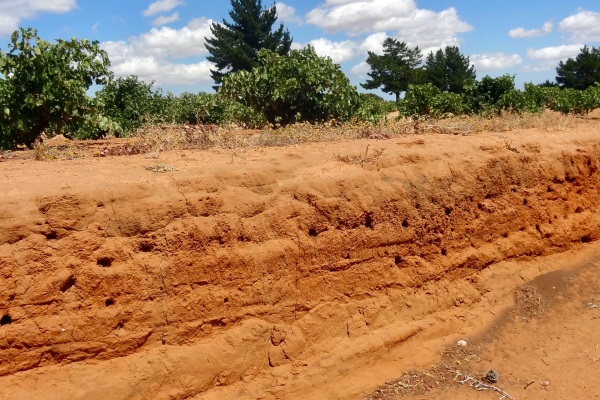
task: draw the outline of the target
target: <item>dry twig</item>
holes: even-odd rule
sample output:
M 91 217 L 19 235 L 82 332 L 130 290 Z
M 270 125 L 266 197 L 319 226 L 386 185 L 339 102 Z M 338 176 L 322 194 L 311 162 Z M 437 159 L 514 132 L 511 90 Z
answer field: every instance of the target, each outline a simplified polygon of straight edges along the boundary
M 456 379 L 461 379 L 457 382 L 463 385 L 468 384 L 472 387 L 479 391 L 491 390 L 501 394 L 500 400 L 508 399 L 509 400 L 514 400 L 514 398 L 503 390 L 495 386 L 469 376 L 455 370 L 456 375 Z

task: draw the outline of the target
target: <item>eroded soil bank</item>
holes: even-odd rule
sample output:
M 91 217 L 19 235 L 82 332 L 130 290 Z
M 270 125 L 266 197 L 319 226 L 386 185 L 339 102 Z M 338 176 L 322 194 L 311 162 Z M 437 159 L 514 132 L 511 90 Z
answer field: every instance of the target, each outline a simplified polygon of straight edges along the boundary
M 235 152 L 193 151 L 162 153 L 159 162 L 177 167 L 178 171 L 159 174 L 145 169 L 158 161 L 139 156 L 53 162 L 11 161 L 0 163 L 0 277 L 0 398 L 91 399 L 355 398 L 400 374 L 402 369 L 424 366 L 435 359 L 434 343 L 467 329 L 475 330 L 494 320 L 491 311 L 507 306 L 514 287 L 543 273 L 567 267 L 600 238 L 600 129 L 592 126 L 576 132 L 549 133 L 530 131 L 470 136 L 423 135 L 383 140 L 362 140 Z

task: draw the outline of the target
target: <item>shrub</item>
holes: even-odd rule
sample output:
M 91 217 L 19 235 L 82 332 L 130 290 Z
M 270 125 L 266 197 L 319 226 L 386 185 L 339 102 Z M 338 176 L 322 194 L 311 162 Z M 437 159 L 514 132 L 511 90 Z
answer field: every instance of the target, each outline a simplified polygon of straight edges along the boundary
M 359 93 L 359 106 L 354 117 L 358 120 L 373 123 L 377 123 L 387 116 L 389 113 L 397 110 L 396 102 L 392 101 L 387 101 L 379 96 L 371 93 Z
M 508 97 L 512 96 L 515 97 L 514 76 L 505 75 L 495 78 L 488 76 L 483 77 L 480 81 L 475 81 L 472 85 L 465 88 L 464 97 L 465 105 L 470 112 L 475 114 L 484 113 L 498 113 L 503 109 Z
M 421 85 L 410 85 L 405 97 L 399 101 L 399 109 L 404 116 L 427 115 L 437 117 L 443 117 L 449 115 L 459 115 L 465 112 L 462 95 L 449 92 L 443 92 L 431 83 Z
M 31 146 L 38 137 L 44 132 L 50 135 L 60 132 L 72 137 L 82 126 L 87 125 L 90 131 L 100 131 L 106 128 L 93 125 L 101 120 L 97 114 L 97 108 L 92 98 L 87 95 L 87 91 L 92 84 L 102 85 L 110 78 L 108 54 L 100 48 L 99 42 L 73 39 L 69 41 L 61 40 L 52 43 L 42 40 L 34 29 L 21 29 L 12 34 L 8 53 L 0 52 L 0 127 L 0 147 L 11 148 L 21 144 Z
M 133 75 L 125 78 L 119 78 L 110 82 L 96 94 L 96 97 L 101 114 L 106 118 L 113 121 L 118 125 L 119 129 L 117 136 L 124 133 L 130 132 L 138 128 L 151 116 L 156 116 L 161 114 L 161 93 L 152 89 L 153 83 L 146 83 L 139 80 L 137 76 Z
M 600 107 L 600 85 L 597 84 L 584 90 L 570 89 L 555 90 L 554 95 L 549 100 L 549 107 L 553 110 L 558 111 L 564 114 L 577 114 L 581 115 L 586 114 L 595 109 Z
M 291 51 L 289 56 L 282 56 L 264 49 L 259 52 L 258 65 L 251 71 L 240 71 L 226 76 L 219 93 L 226 98 L 238 101 L 258 113 L 263 113 L 268 123 L 285 125 L 297 122 L 320 122 L 332 119 L 345 121 L 352 118 L 359 107 L 358 94 L 338 65 L 333 63 L 331 59 L 319 57 L 313 48 L 309 46 L 304 49 Z
M 168 105 L 165 119 L 170 122 L 196 124 L 211 124 L 223 126 L 223 125 L 234 124 L 249 128 L 254 128 L 262 126 L 266 123 L 263 115 L 246 106 L 234 100 L 228 99 L 219 94 L 199 93 L 200 94 L 184 93 L 180 96 L 171 98 Z

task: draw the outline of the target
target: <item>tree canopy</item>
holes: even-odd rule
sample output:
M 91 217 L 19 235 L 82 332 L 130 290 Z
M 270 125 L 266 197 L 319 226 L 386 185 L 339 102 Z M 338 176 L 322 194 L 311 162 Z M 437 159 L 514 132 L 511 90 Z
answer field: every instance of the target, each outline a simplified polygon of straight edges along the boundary
M 333 63 L 330 58 L 319 57 L 310 45 L 301 50 L 292 50 L 288 56 L 282 56 L 265 49 L 259 51 L 258 64 L 252 71 L 239 71 L 224 78 L 222 87 L 219 93 L 224 96 L 236 100 L 260 113 L 264 113 L 268 123 L 284 125 L 301 121 L 320 122 L 333 118 L 337 120 L 348 120 L 353 116 L 358 106 L 358 94 L 338 65 Z
M 110 63 L 106 52 L 100 48 L 99 42 L 84 39 L 58 40 L 54 43 L 50 43 L 38 37 L 36 30 L 22 28 L 12 34 L 8 53 L 0 52 L 0 72 L 3 76 L 0 80 L 0 147 L 10 148 L 20 144 L 31 146 L 43 132 L 60 132 L 68 135 L 84 127 L 90 128 L 93 118 L 98 117 L 95 122 L 101 122 L 93 100 L 86 93 L 92 84 L 102 85 L 108 82 L 112 76 L 109 70 Z
M 206 58 L 216 65 L 216 69 L 210 71 L 217 88 L 222 83 L 223 77 L 229 73 L 243 70 L 250 71 L 257 63 L 259 49 L 266 49 L 281 55 L 285 55 L 289 53 L 292 41 L 288 30 L 281 23 L 278 29 L 272 30 L 277 20 L 277 13 L 275 5 L 263 9 L 261 0 L 231 0 L 232 9 L 229 13 L 232 22 L 213 23 L 211 27 L 212 37 L 206 39 L 206 46 L 211 55 Z
M 425 63 L 425 80 L 441 90 L 456 93 L 462 93 L 465 86 L 474 82 L 476 78 L 476 73 L 474 68 L 470 63 L 469 57 L 462 55 L 457 46 L 447 46 L 444 50 L 440 49 L 436 53 L 430 52 L 427 57 Z
M 593 47 L 591 49 L 585 45 L 575 59 L 570 58 L 565 62 L 561 61 L 556 69 L 557 75 L 556 80 L 560 87 L 565 88 L 570 88 L 584 90 L 598 82 L 600 83 L 600 48 Z
M 417 68 L 421 63 L 422 53 L 418 47 L 411 49 L 404 43 L 392 38 L 387 38 L 383 44 L 383 55 L 378 55 L 372 52 L 368 52 L 368 56 L 366 61 L 372 70 L 367 74 L 370 78 L 361 86 L 366 89 L 376 89 L 380 87 L 383 92 L 395 94 L 397 101 L 401 93 L 407 91 L 410 84 L 419 83 L 421 75 Z

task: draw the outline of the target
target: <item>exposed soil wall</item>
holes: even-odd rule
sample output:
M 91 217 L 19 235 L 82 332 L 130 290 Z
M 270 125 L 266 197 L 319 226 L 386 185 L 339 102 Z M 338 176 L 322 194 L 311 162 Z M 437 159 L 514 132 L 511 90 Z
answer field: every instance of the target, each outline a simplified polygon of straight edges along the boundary
M 36 376 L 52 376 L 57 383 L 62 371 L 82 374 L 53 395 L 52 386 L 44 388 L 47 398 L 59 398 L 67 392 L 74 398 L 224 398 L 221 388 L 251 382 L 243 396 L 278 398 L 271 379 L 260 385 L 266 371 L 280 371 L 282 376 L 303 376 L 310 359 L 320 369 L 395 347 L 417 334 L 425 340 L 438 312 L 471 307 L 481 301 L 486 292 L 479 283 L 481 271 L 506 260 L 527 260 L 572 249 L 600 238 L 600 138 L 596 129 L 581 132 L 496 134 L 469 137 L 421 136 L 379 141 L 358 141 L 250 151 L 245 153 L 176 152 L 161 156 L 161 162 L 177 166 L 179 171 L 159 175 L 144 169 L 156 161 L 139 156 L 60 162 L 4 162 L 0 168 L 4 190 L 0 194 L 0 370 L 3 398 L 12 395 L 5 388 Z M 372 150 L 386 148 L 375 161 L 347 163 L 369 145 Z M 86 374 L 104 377 L 86 384 Z

